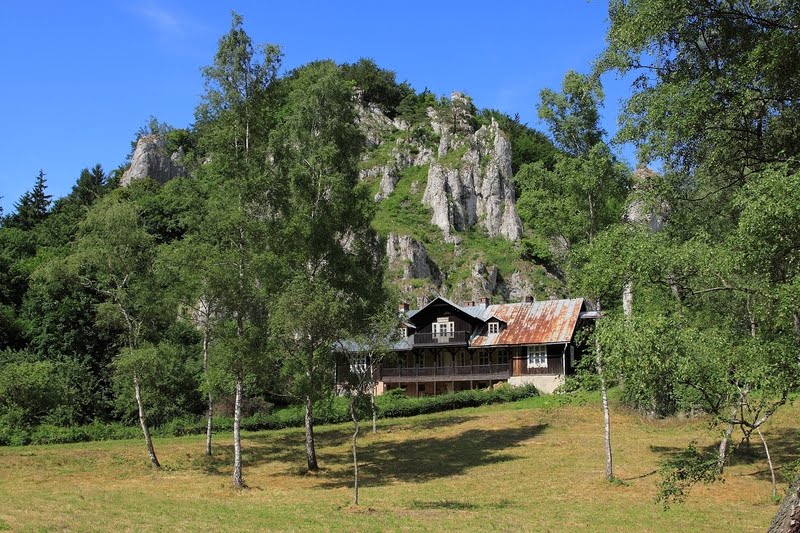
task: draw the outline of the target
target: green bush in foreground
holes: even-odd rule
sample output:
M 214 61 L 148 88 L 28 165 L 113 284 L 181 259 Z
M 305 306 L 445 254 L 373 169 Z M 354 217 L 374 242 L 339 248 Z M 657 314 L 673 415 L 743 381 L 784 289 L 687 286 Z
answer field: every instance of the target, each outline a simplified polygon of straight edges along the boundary
M 539 395 L 534 386 L 517 387 L 502 386 L 491 390 L 471 390 L 431 397 L 407 398 L 400 392 L 391 391 L 376 398 L 378 417 L 383 418 L 398 418 L 491 404 L 513 402 Z M 140 434 L 139 426 L 128 426 L 118 423 L 95 423 L 90 425 L 66 427 L 50 425 L 41 425 L 29 428 L 0 425 L 0 445 L 54 444 L 139 438 Z M 291 406 L 276 410 L 271 414 L 257 413 L 242 420 L 242 429 L 249 431 L 271 430 L 303 426 L 303 410 L 301 406 Z M 153 430 L 154 436 L 167 437 L 201 434 L 205 432 L 206 422 L 203 417 L 188 416 L 175 419 Z M 317 424 L 334 424 L 350 421 L 347 399 L 338 397 L 318 408 Z M 232 417 L 215 417 L 214 422 L 214 432 L 232 432 L 233 422 Z

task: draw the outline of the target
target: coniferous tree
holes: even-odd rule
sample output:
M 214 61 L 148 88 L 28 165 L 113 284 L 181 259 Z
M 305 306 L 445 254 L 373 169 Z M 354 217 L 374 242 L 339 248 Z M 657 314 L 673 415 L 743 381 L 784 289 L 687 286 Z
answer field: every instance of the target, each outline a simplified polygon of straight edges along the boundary
M 15 212 L 6 220 L 6 225 L 26 230 L 31 230 L 44 221 L 49 213 L 52 195 L 47 194 L 47 186 L 44 172 L 41 169 L 37 176 L 35 184 L 32 190 L 25 193 L 15 204 Z

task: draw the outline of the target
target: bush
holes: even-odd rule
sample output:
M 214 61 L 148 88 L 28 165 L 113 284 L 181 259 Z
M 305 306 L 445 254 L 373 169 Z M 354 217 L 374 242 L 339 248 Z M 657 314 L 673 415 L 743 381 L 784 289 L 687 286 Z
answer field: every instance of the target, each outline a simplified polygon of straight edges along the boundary
M 512 402 L 539 395 L 534 386 L 512 387 L 506 385 L 490 390 L 471 390 L 431 397 L 408 398 L 400 388 L 388 392 L 376 398 L 379 416 L 383 418 L 398 418 L 485 405 Z M 6 417 L 0 419 L 0 445 L 51 444 L 140 438 L 140 427 L 118 423 L 97 423 L 81 426 L 63 427 L 51 425 L 41 425 L 31 428 L 16 426 Z M 268 412 L 258 412 L 242 420 L 241 427 L 247 431 L 260 431 L 304 426 L 304 408 L 300 405 L 294 405 Z M 183 416 L 152 429 L 153 436 L 166 437 L 204 434 L 206 430 L 206 418 L 202 416 Z M 348 400 L 338 396 L 329 403 L 319 405 L 315 418 L 316 424 L 336 424 L 349 421 Z M 214 432 L 232 432 L 233 420 L 230 416 L 214 417 Z

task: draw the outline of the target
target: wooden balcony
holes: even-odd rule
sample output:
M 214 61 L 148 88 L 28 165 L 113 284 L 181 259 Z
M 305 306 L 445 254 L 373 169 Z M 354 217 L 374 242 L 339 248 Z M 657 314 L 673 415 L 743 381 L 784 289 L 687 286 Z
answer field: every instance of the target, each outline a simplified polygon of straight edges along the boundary
M 489 364 L 485 365 L 451 366 L 402 368 L 381 368 L 379 379 L 385 383 L 418 382 L 453 381 L 483 381 L 508 379 L 510 375 L 509 364 Z
M 465 331 L 456 331 L 452 332 L 422 333 L 414 333 L 414 347 L 437 346 L 468 346 L 469 336 L 469 332 Z

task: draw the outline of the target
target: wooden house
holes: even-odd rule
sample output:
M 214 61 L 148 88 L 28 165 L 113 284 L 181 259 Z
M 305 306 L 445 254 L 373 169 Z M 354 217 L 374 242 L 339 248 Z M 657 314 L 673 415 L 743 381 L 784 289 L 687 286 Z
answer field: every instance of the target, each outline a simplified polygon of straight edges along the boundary
M 500 382 L 507 382 L 512 385 L 532 384 L 545 393 L 553 392 L 574 369 L 580 351 L 575 338 L 576 331 L 588 320 L 595 318 L 596 313 L 587 310 L 583 299 L 553 300 L 492 305 L 489 299 L 458 305 L 440 296 L 418 310 L 410 310 L 405 303 L 400 308 L 400 340 L 393 343 L 394 361 L 377 369 L 378 392 L 388 389 L 403 388 L 409 396 L 433 395 L 476 388 L 486 388 Z

